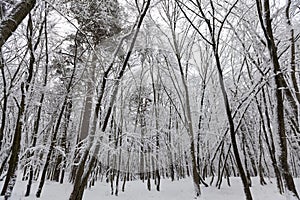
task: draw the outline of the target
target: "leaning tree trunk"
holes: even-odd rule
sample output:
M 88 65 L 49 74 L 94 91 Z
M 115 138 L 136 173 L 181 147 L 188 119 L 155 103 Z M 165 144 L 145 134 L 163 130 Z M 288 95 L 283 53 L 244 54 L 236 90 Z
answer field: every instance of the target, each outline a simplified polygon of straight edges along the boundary
M 266 97 L 266 93 L 264 89 L 262 91 L 262 97 L 264 105 L 264 115 L 263 115 L 261 110 L 258 105 L 258 110 L 261 116 L 262 120 L 262 128 L 265 138 L 266 143 L 268 148 L 270 157 L 276 178 L 277 186 L 280 194 L 282 194 L 284 191 L 282 179 L 279 168 L 277 162 L 276 156 L 276 152 L 275 145 L 273 137 L 273 132 L 271 128 L 271 121 L 270 117 L 267 106 L 268 108 Z M 264 117 L 265 116 L 265 119 L 264 121 Z
M 275 102 L 276 100 L 275 109 L 275 122 L 277 126 L 276 128 L 279 136 L 279 150 L 280 148 L 279 159 L 280 165 L 282 172 L 283 177 L 287 195 L 291 195 L 294 199 L 300 199 L 295 186 L 293 178 L 290 172 L 288 161 L 287 140 L 287 136 L 285 124 L 284 108 L 284 104 L 283 93 L 282 88 L 285 88 L 286 84 L 281 69 L 277 52 L 277 48 L 273 34 L 272 24 L 271 20 L 269 0 L 263 0 L 263 5 L 260 0 L 256 0 L 258 14 L 261 26 L 263 30 L 267 44 L 268 50 L 270 55 L 271 61 L 273 68 L 275 87 Z M 262 13 L 264 10 L 264 16 Z
M 49 164 L 55 145 L 57 137 L 63 116 L 64 113 L 68 105 L 68 103 L 70 96 L 69 94 L 72 88 L 73 82 L 75 75 L 77 64 L 76 66 L 77 52 L 77 46 L 75 47 L 74 66 L 70 79 L 66 88 L 66 92 L 62 106 L 61 110 L 60 111 L 59 116 L 56 123 L 52 134 L 50 140 L 50 144 L 49 149 L 47 154 L 45 163 L 40 180 L 36 194 L 36 198 L 40 198 L 42 190 L 43 187 L 45 182 L 47 169 L 48 169 Z
M 42 173 L 38 187 L 36 194 L 36 198 L 40 198 L 43 187 L 45 182 L 46 176 L 46 175 L 52 154 L 53 150 L 54 152 L 55 143 L 56 145 L 57 136 L 62 119 L 63 115 L 67 105 L 68 99 L 68 95 L 66 95 L 58 118 L 55 126 L 53 134 L 51 136 L 49 149 L 47 154 L 44 167 L 42 171 Z
M 248 200 L 252 200 L 252 197 L 249 184 L 246 175 L 240 158 L 239 151 L 237 144 L 236 136 L 235 131 L 235 127 L 227 94 L 224 81 L 223 76 L 222 68 L 220 60 L 219 49 L 220 36 L 223 28 L 228 16 L 229 16 L 235 6 L 239 2 L 237 0 L 231 5 L 226 14 L 222 20 L 218 20 L 215 15 L 215 11 L 214 2 L 210 0 L 210 3 L 212 10 L 210 14 L 210 19 L 205 13 L 199 0 L 195 5 L 199 10 L 198 17 L 205 22 L 208 28 L 210 39 L 207 38 L 202 34 L 194 23 L 183 9 L 181 1 L 177 0 L 177 4 L 183 13 L 185 17 L 191 25 L 198 33 L 204 41 L 212 47 L 215 59 L 218 74 L 219 82 L 224 102 L 225 109 L 227 117 L 233 150 L 237 165 L 242 181 L 246 198 Z M 219 23 L 218 30 L 216 24 Z
M 233 151 L 236 161 L 237 165 L 240 175 L 244 188 L 245 195 L 247 200 L 252 200 L 252 194 L 251 196 L 250 186 L 243 167 L 240 157 L 236 139 L 235 128 L 233 118 L 231 114 L 231 111 L 229 102 L 227 94 L 225 87 L 222 70 L 219 55 L 215 43 L 213 43 L 213 47 L 216 63 L 217 69 L 218 71 L 219 81 L 223 97 L 227 118 L 229 125 L 232 147 L 233 147 Z
M 194 137 L 194 131 L 192 119 L 192 115 L 190 101 L 190 97 L 189 90 L 187 82 L 187 70 L 188 72 L 187 66 L 184 70 L 184 67 L 182 63 L 182 57 L 180 52 L 180 48 L 178 42 L 175 30 L 176 26 L 172 27 L 169 28 L 171 28 L 172 40 L 174 47 L 174 52 L 179 69 L 180 74 L 180 78 L 183 89 L 182 105 L 184 112 L 184 119 L 185 127 L 187 131 L 189 138 L 190 145 L 189 150 L 192 166 L 192 175 L 194 187 L 194 189 L 196 197 L 199 197 L 201 193 L 200 184 L 200 177 L 197 166 L 196 154 L 196 150 Z M 169 17 L 168 21 L 172 21 L 173 20 Z M 187 172 L 189 176 L 189 170 L 187 167 Z M 165 14 L 169 15 L 169 12 Z M 167 6 L 169 5 L 164 5 Z M 179 84 L 181 83 L 176 83 Z
M 0 48 L 3 46 L 8 39 L 21 23 L 23 20 L 30 12 L 34 7 L 36 3 L 36 0 L 24 0 L 14 6 L 9 15 L 2 20 L 0 24 Z
M 4 61 L 1 49 L 3 48 L 0 48 L 0 68 L 2 77 L 3 85 L 3 104 L 1 105 L 2 107 L 1 125 L 0 128 L 0 152 L 2 147 L 2 142 L 4 135 L 5 126 L 6 122 L 6 115 L 8 98 L 7 91 L 7 85 L 5 76 L 4 65 Z M 4 16 L 3 16 L 5 11 L 4 8 L 4 3 L 0 3 L 0 20 L 2 20 Z M 0 171 L 0 175 L 1 177 L 1 173 Z
M 200 196 L 201 192 L 200 187 L 200 176 L 197 167 L 197 163 L 195 154 L 196 154 L 195 150 L 195 146 L 194 133 L 192 119 L 190 101 L 189 96 L 189 92 L 186 78 L 183 72 L 183 67 L 182 65 L 178 47 L 176 42 L 175 41 L 176 56 L 180 71 L 182 83 L 184 88 L 185 108 L 186 126 L 190 141 L 190 150 L 189 152 L 191 157 L 192 167 L 192 177 L 193 179 L 196 196 Z
M 44 91 L 42 93 L 39 102 L 37 110 L 37 114 L 36 119 L 34 123 L 33 128 L 32 141 L 31 148 L 35 148 L 36 146 L 38 135 L 42 110 L 42 106 L 44 101 L 45 95 Z M 47 84 L 48 72 L 49 59 L 48 52 L 48 44 L 47 23 L 47 9 L 46 7 L 44 19 L 44 23 L 45 24 L 40 27 L 40 32 L 43 28 L 44 25 L 45 29 L 45 57 L 45 67 L 43 85 L 45 88 Z M 31 188 L 33 180 L 34 172 L 34 165 L 38 156 L 34 154 L 34 151 L 32 151 L 29 156 L 30 161 L 28 181 L 25 194 L 25 197 L 30 195 Z M 40 41 L 40 37 L 37 42 L 34 46 L 34 48 L 31 47 L 31 51 L 35 51 Z M 33 27 L 31 25 L 30 30 L 31 28 L 31 35 L 33 31 Z M 31 20 L 31 17 L 28 19 Z M 29 37 L 32 38 L 32 35 Z

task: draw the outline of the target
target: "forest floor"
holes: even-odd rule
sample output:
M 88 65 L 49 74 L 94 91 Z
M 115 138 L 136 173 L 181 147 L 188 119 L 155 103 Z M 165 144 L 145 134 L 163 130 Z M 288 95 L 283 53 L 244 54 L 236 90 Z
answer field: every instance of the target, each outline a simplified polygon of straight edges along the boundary
M 90 189 L 86 189 L 84 196 L 84 200 L 160 200 L 193 200 L 194 198 L 192 179 L 187 178 L 182 180 L 172 182 L 169 180 L 161 180 L 161 191 L 157 192 L 154 187 L 154 183 L 151 182 L 152 190 L 148 191 L 146 187 L 146 182 L 137 181 L 127 182 L 125 192 L 120 191 L 119 196 L 114 196 L 110 194 L 110 184 L 103 182 L 97 182 L 95 186 Z M 239 178 L 231 178 L 231 187 L 228 186 L 225 179 L 220 190 L 213 186 L 205 188 L 202 185 L 202 196 L 197 199 L 206 200 L 241 200 L 245 199 L 241 182 Z M 251 189 L 254 200 L 285 200 L 286 198 L 278 193 L 274 180 L 266 180 L 268 184 L 265 186 L 261 186 L 257 178 L 252 178 L 253 185 Z M 67 200 L 72 190 L 72 185 L 68 183 L 62 185 L 58 183 L 46 182 L 42 192 L 41 200 Z M 32 194 L 28 197 L 24 198 L 24 193 L 26 186 L 26 182 L 18 180 L 15 186 L 11 200 L 36 200 L 34 193 L 36 192 L 37 183 L 34 183 L 32 190 Z M 300 192 L 300 179 L 295 179 L 296 181 L 298 192 Z M 0 182 L 1 187 L 4 182 Z M 0 200 L 4 199 L 2 196 Z

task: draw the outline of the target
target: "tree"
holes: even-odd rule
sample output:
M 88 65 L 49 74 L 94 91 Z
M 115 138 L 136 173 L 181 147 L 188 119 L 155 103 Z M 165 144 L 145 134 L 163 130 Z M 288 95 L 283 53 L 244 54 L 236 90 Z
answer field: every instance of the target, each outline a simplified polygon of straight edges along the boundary
M 180 101 L 183 112 L 182 118 L 184 126 L 188 134 L 189 140 L 189 155 L 191 159 L 192 175 L 195 194 L 197 197 L 201 195 L 200 186 L 201 178 L 198 171 L 196 155 L 195 135 L 195 131 L 192 114 L 191 99 L 191 95 L 189 91 L 188 79 L 189 67 L 190 52 L 193 47 L 194 40 L 194 35 L 191 30 L 191 26 L 182 26 L 180 29 L 180 18 L 181 16 L 179 8 L 175 2 L 166 1 L 162 1 L 160 14 L 162 19 L 168 28 L 171 33 L 170 35 L 164 33 L 164 35 L 168 41 L 174 55 L 174 58 L 165 57 L 165 61 L 167 66 L 170 73 L 170 77 L 175 88 Z M 174 66 L 172 59 L 176 59 L 177 66 Z M 187 40 L 188 37 L 192 37 L 190 41 Z M 176 68 L 177 70 L 172 69 Z
M 281 167 L 287 195 L 291 195 L 294 199 L 300 199 L 298 194 L 292 177 L 290 171 L 288 161 L 287 135 L 286 130 L 284 108 L 284 103 L 282 87 L 284 89 L 286 85 L 284 77 L 282 73 L 282 69 L 280 65 L 277 50 L 278 49 L 274 38 L 271 18 L 270 13 L 270 5 L 269 0 L 256 0 L 257 10 L 259 19 L 265 38 L 267 42 L 267 46 L 269 53 L 273 69 L 275 86 L 275 96 L 276 104 L 275 108 L 276 124 L 277 125 L 276 129 L 278 133 L 279 137 L 279 143 L 280 153 L 279 157 L 280 167 Z
M 251 196 L 250 186 L 245 173 L 241 160 L 237 144 L 236 137 L 236 132 L 231 109 L 225 85 L 223 74 L 223 70 L 221 62 L 220 53 L 220 44 L 221 34 L 223 30 L 224 25 L 228 17 L 238 2 L 238 0 L 229 3 L 228 7 L 220 7 L 224 12 L 224 14 L 219 14 L 216 10 L 215 3 L 211 0 L 209 2 L 210 7 L 210 11 L 205 10 L 203 6 L 200 1 L 192 1 L 191 3 L 192 8 L 187 6 L 191 4 L 184 5 L 185 3 L 182 1 L 177 1 L 178 6 L 180 7 L 185 16 L 187 20 L 197 32 L 201 37 L 204 40 L 211 45 L 213 53 L 214 53 L 215 61 L 218 73 L 219 82 L 221 89 L 227 117 L 230 132 L 231 140 L 232 145 L 235 158 L 240 175 L 244 188 L 245 195 L 247 200 L 252 200 L 252 194 Z M 184 11 L 184 8 L 196 15 L 199 19 L 203 20 L 206 25 L 208 30 L 208 34 L 209 38 L 204 36 L 197 27 L 197 26 L 193 20 L 193 18 L 189 17 L 186 11 Z M 211 17 L 210 17 L 205 13 L 210 13 Z M 196 8 L 198 12 L 192 11 Z M 221 20 L 217 19 L 221 17 Z M 216 25 L 218 22 L 218 26 Z

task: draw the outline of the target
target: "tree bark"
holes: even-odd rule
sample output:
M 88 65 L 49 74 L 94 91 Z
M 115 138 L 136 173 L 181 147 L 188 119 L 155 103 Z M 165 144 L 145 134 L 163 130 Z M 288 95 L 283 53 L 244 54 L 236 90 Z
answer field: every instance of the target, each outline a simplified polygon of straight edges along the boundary
M 1 21 L 0 26 L 0 48 L 1 48 L 23 20 L 30 12 L 34 7 L 36 3 L 36 0 L 24 0 L 14 6 L 14 7 L 8 16 L 7 16 Z
M 1 127 L 0 128 L 0 150 L 2 149 L 2 145 L 5 131 L 6 117 L 7 105 L 8 101 L 7 86 L 5 75 L 4 68 L 4 61 L 3 59 L 1 49 L 0 51 L 0 68 L 2 77 L 3 85 L 3 104 L 1 105 L 2 107 Z

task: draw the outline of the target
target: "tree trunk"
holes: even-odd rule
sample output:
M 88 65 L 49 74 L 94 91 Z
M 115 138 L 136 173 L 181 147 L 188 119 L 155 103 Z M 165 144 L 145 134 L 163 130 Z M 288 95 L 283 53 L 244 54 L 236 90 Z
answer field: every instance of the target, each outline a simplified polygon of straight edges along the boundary
M 31 147 L 36 147 L 40 123 L 42 110 L 42 106 L 44 101 L 45 94 L 46 93 L 42 92 L 39 102 L 39 103 L 37 111 L 37 115 L 36 119 L 34 123 L 32 139 L 32 143 Z M 45 62 L 45 66 L 43 87 L 47 87 L 48 69 L 49 60 L 48 49 L 48 43 L 47 24 L 47 7 L 45 10 L 44 27 L 45 25 L 45 51 L 46 55 Z M 25 196 L 26 197 L 30 195 L 31 187 L 33 179 L 34 173 L 34 168 L 33 166 L 38 156 L 37 155 L 35 156 L 34 153 L 35 152 L 32 152 L 29 158 L 31 159 L 29 169 L 29 174 L 28 181 L 26 189 Z M 36 157 L 32 158 L 34 156 Z
M 41 195 L 42 189 L 44 185 L 49 164 L 54 147 L 57 141 L 57 137 L 61 123 L 63 116 L 64 113 L 67 107 L 69 100 L 69 94 L 71 90 L 73 82 L 75 75 L 76 68 L 77 50 L 77 45 L 75 41 L 75 48 L 74 67 L 69 81 L 67 84 L 66 89 L 66 93 L 64 99 L 58 118 L 54 127 L 52 135 L 50 135 L 50 144 L 49 149 L 47 154 L 45 164 L 42 173 L 39 185 L 36 193 L 36 197 L 39 198 Z
M 264 174 L 263 167 L 262 158 L 264 155 L 264 150 L 262 142 L 261 128 L 260 127 L 259 142 L 259 155 L 258 168 L 258 172 L 260 180 L 260 184 L 262 185 L 266 185 L 267 184 L 265 180 L 264 179 Z
M 252 194 L 251 196 L 250 186 L 243 167 L 240 157 L 236 139 L 234 123 L 233 119 L 231 115 L 231 111 L 230 106 L 225 87 L 223 77 L 221 65 L 218 53 L 215 44 L 213 46 L 216 63 L 218 72 L 219 80 L 220 85 L 223 97 L 227 118 L 229 125 L 231 140 L 233 151 L 236 161 L 237 165 L 244 188 L 245 195 L 247 200 L 252 200 Z
M 5 181 L 2 188 L 1 195 L 1 196 L 5 195 L 6 197 L 10 197 L 13 187 L 15 183 L 17 174 L 16 173 L 18 163 L 19 159 L 20 144 L 21 140 L 22 128 L 23 124 L 22 120 L 25 108 L 25 97 L 26 99 L 25 92 L 25 87 L 23 82 L 21 86 L 22 93 L 21 102 L 19 106 L 18 117 L 17 116 L 16 126 L 13 138 L 13 141 L 11 149 L 11 153 L 9 161 L 9 165 L 8 170 Z
M 290 7 L 292 2 L 291 0 L 287 0 L 286 13 L 287 22 L 288 28 L 290 32 L 290 64 L 291 70 L 290 75 L 293 88 L 294 86 L 295 94 L 296 98 L 298 102 L 298 106 L 299 108 L 300 100 L 300 96 L 299 87 L 297 83 L 296 72 L 296 49 L 294 27 L 293 29 L 292 23 L 290 17 Z M 299 115 L 295 116 L 297 124 L 299 124 L 299 121 L 298 116 Z M 298 110 L 297 110 L 293 112 L 296 112 L 298 115 Z
M 281 175 L 278 166 L 276 157 L 275 153 L 276 154 L 275 146 L 272 134 L 272 131 L 270 121 L 269 113 L 267 108 L 267 104 L 266 97 L 264 89 L 262 91 L 262 96 L 265 109 L 264 115 L 260 106 L 259 105 L 258 100 L 257 103 L 258 111 L 260 115 L 262 124 L 262 132 L 264 135 L 266 143 L 269 153 L 272 164 L 274 171 L 276 179 L 277 187 L 280 194 L 284 193 L 283 192 L 283 185 Z M 264 116 L 265 116 L 266 119 L 264 121 Z M 269 136 L 268 138 L 268 134 L 269 132 Z
M 0 49 L 0 67 L 3 83 L 3 104 L 1 105 L 2 109 L 1 123 L 0 132 L 0 150 L 1 152 L 2 146 L 4 135 L 6 120 L 7 103 L 8 101 L 7 87 L 5 75 L 4 68 L 4 61 L 2 56 L 2 52 Z
M 176 30 L 172 29 L 172 38 L 174 42 L 175 50 L 175 54 L 179 68 L 180 72 L 181 82 L 183 84 L 184 98 L 183 96 L 184 105 L 181 105 L 184 107 L 185 121 L 185 127 L 187 130 L 189 136 L 190 144 L 190 148 L 189 152 L 191 157 L 192 167 L 192 176 L 194 184 L 194 188 L 196 196 L 200 196 L 201 192 L 200 187 L 200 177 L 197 166 L 197 162 L 195 154 L 196 154 L 195 149 L 196 149 L 194 139 L 194 134 L 192 118 L 190 102 L 189 96 L 189 92 L 187 83 L 186 76 L 184 73 L 184 67 L 183 69 L 179 48 L 176 40 L 175 31 Z
M 24 0 L 14 6 L 15 7 L 11 10 L 10 14 L 3 19 L 0 24 L 0 48 L 3 46 L 8 39 L 21 23 L 23 20 L 30 12 L 34 7 L 36 3 L 36 0 Z
M 57 141 L 57 136 L 62 119 L 64 113 L 67 105 L 68 99 L 68 95 L 66 95 L 58 118 L 56 123 L 55 127 L 51 136 L 49 149 L 47 154 L 44 167 L 42 173 L 39 185 L 36 193 L 36 197 L 39 198 L 40 198 L 43 187 L 45 182 L 47 170 L 50 163 L 51 158 L 55 145 Z M 72 77 L 71 80 L 70 82 L 72 82 Z
M 263 0 L 263 6 L 260 0 L 256 0 L 258 14 L 261 25 L 265 35 L 265 39 L 267 40 L 267 45 L 269 52 L 273 68 L 274 77 L 275 85 L 275 98 L 276 102 L 275 107 L 275 119 L 276 127 L 279 137 L 279 146 L 280 152 L 279 157 L 280 167 L 281 167 L 287 195 L 292 195 L 296 199 L 300 199 L 296 189 L 292 175 L 291 175 L 288 163 L 287 140 L 286 130 L 285 126 L 284 105 L 283 93 L 282 89 L 286 86 L 283 74 L 282 74 L 278 56 L 277 53 L 277 47 L 274 39 L 272 25 L 271 21 L 270 12 L 269 0 Z M 262 7 L 264 11 L 264 17 L 262 11 Z

